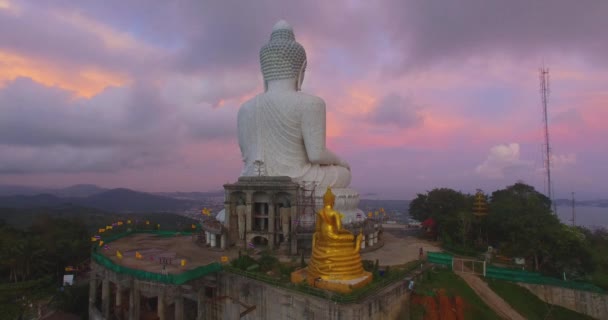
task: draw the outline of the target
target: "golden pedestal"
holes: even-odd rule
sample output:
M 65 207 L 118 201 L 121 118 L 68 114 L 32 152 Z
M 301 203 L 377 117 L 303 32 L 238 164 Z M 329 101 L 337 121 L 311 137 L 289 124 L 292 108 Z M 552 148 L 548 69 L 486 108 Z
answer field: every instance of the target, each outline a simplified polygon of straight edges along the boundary
M 370 272 L 364 272 L 362 276 L 358 278 L 347 280 L 338 280 L 340 279 L 332 280 L 330 279 L 326 280 L 319 278 L 315 279 L 307 276 L 307 268 L 302 268 L 291 273 L 291 283 L 298 284 L 306 281 L 310 286 L 326 290 L 342 293 L 349 293 L 368 284 L 374 279 Z

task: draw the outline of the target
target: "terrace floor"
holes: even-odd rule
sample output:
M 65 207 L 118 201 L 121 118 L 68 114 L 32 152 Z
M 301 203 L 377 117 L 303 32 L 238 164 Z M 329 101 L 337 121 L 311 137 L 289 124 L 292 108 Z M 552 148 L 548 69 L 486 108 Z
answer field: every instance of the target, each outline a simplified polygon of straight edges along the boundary
M 238 251 L 231 250 L 222 252 L 203 247 L 196 244 L 196 236 L 192 236 L 188 235 L 184 236 L 164 237 L 152 234 L 139 233 L 127 236 L 114 241 L 108 244 L 108 248 L 100 251 L 115 263 L 122 266 L 154 273 L 161 273 L 163 268 L 162 262 L 167 263 L 165 267 L 167 272 L 171 274 L 177 274 L 202 266 L 215 262 L 220 262 L 222 256 L 227 256 L 230 260 L 238 255 Z M 119 259 L 116 253 L 117 249 L 122 254 L 123 258 Z M 142 255 L 141 259 L 136 259 L 136 252 Z M 182 258 L 186 262 L 185 266 L 181 266 Z

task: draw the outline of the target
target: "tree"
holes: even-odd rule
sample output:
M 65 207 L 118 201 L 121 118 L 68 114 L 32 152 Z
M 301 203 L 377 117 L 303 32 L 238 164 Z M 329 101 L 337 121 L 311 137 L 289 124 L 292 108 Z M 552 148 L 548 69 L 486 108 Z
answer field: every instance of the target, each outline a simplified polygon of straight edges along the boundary
M 473 204 L 473 197 L 469 195 L 447 188 L 438 188 L 430 191 L 425 194 L 418 194 L 416 198 L 410 203 L 409 211 L 411 216 L 419 221 L 423 221 L 429 218 L 433 218 L 437 223 L 437 231 L 444 242 L 451 242 L 455 239 L 461 239 L 464 245 L 470 236 L 470 214 Z
M 552 213 L 550 199 L 537 191 L 531 186 L 519 182 L 506 188 L 492 193 L 489 209 L 490 213 L 487 218 L 490 242 L 499 247 L 507 255 L 529 258 L 535 270 L 556 274 L 564 272 L 579 273 L 590 268 L 590 254 L 584 247 L 584 239 L 583 234 L 560 223 L 559 219 Z

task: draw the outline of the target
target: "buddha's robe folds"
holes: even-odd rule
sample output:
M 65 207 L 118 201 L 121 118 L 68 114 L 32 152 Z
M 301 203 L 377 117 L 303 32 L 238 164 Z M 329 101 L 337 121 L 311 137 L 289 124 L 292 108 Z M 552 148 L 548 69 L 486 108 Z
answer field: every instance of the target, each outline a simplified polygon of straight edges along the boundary
M 315 182 L 321 191 L 326 187 L 344 188 L 349 185 L 351 178 L 350 172 L 345 163 L 338 163 L 337 157 L 327 150 L 325 145 L 326 123 L 325 105 L 322 99 L 300 92 L 266 92 L 255 97 L 244 104 L 239 111 L 238 118 L 238 137 L 244 163 L 244 167 L 241 176 L 256 176 L 260 174 L 270 176 L 289 176 L 296 181 Z
M 333 209 L 330 205 L 327 205 L 318 212 L 316 221 L 311 260 L 308 266 L 308 276 L 315 278 L 320 278 L 326 280 L 347 280 L 359 278 L 364 276 L 364 270 L 362 266 L 360 255 L 361 235 L 355 237 L 352 233 L 341 228 L 340 213 Z

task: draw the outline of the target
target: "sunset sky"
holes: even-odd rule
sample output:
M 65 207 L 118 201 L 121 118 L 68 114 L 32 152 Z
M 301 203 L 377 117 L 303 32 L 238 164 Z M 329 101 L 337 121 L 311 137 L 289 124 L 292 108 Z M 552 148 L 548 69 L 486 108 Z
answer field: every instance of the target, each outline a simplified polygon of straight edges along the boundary
M 367 198 L 407 199 L 438 186 L 470 192 L 482 187 L 487 193 L 522 180 L 544 192 L 542 153 L 543 129 L 538 70 L 543 64 L 550 69 L 549 121 L 553 156 L 554 188 L 558 197 L 567 197 L 574 191 L 581 200 L 607 196 L 608 166 L 608 1 L 531 0 L 385 1 L 346 0 L 342 1 L 138 1 L 33 1 L 0 0 L 0 184 L 51 186 L 91 183 L 106 187 L 124 187 L 145 191 L 219 191 L 224 183 L 236 181 L 242 166 L 236 135 L 236 115 L 240 104 L 263 90 L 258 54 L 260 47 L 268 41 L 273 26 L 280 18 L 290 22 L 309 59 L 303 90 L 327 101 L 328 146 L 351 164 L 354 187 Z

